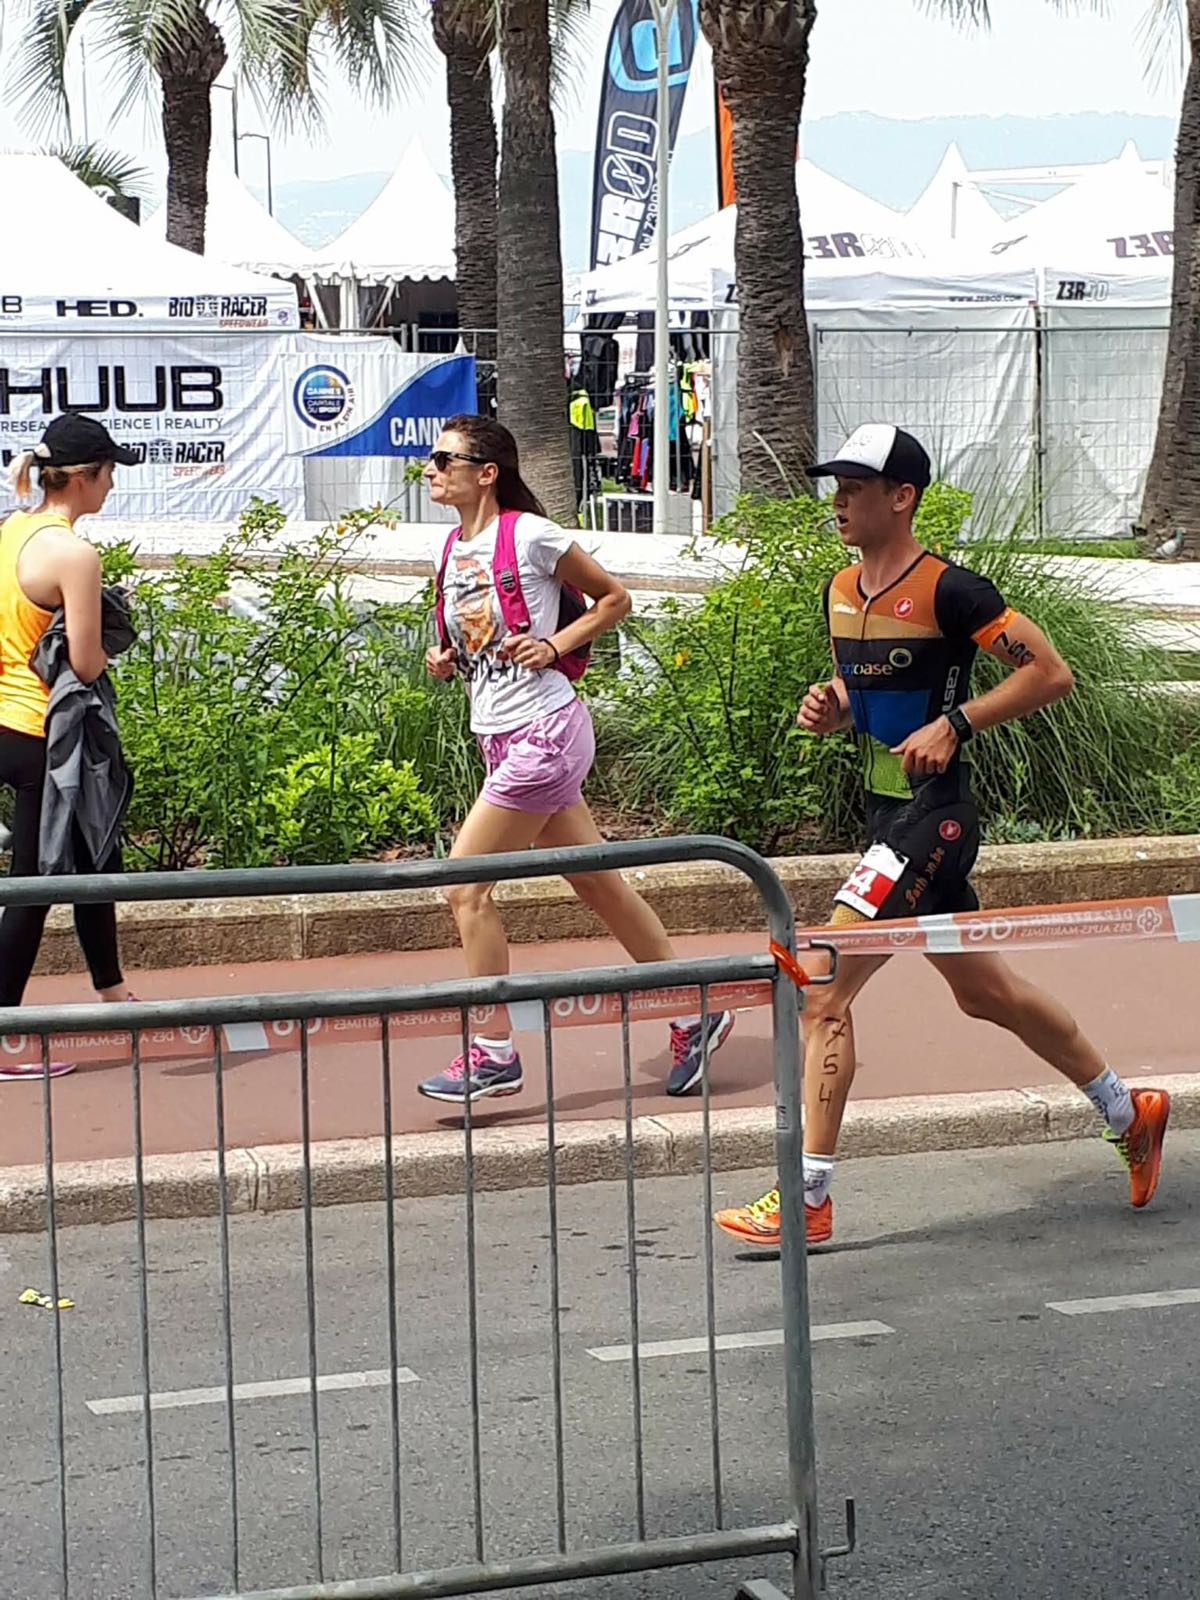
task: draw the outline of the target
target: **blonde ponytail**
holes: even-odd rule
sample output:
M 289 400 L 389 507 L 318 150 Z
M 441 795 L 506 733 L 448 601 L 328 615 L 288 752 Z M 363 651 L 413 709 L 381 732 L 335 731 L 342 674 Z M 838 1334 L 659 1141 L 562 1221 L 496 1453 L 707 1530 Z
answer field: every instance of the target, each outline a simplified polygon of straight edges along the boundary
M 40 487 L 43 493 L 63 490 L 75 476 L 96 477 L 101 469 L 100 463 L 65 466 L 48 465 L 52 451 L 43 441 L 35 446 L 14 458 L 10 468 L 10 477 L 17 496 L 22 500 L 30 498 L 33 490 L 32 469 L 37 468 Z
M 10 478 L 18 499 L 25 500 L 31 496 L 32 490 L 31 470 L 35 459 L 35 452 L 31 449 L 22 452 L 13 459 L 10 469 Z

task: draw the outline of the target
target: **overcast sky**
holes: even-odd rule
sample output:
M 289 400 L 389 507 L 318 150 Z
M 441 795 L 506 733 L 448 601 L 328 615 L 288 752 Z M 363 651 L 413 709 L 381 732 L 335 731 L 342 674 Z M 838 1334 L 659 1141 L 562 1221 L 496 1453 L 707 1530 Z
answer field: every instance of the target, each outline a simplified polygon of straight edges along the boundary
M 814 28 L 805 117 L 810 120 L 844 111 L 871 111 L 883 116 L 913 118 L 943 115 L 1048 115 L 1087 111 L 1176 114 L 1180 83 L 1178 68 L 1148 75 L 1142 27 L 1149 0 L 1108 0 L 1107 15 L 1060 16 L 1046 0 L 995 0 L 992 32 L 964 32 L 933 20 L 905 0 L 827 0 Z M 413 88 L 404 103 L 382 112 L 367 111 L 348 85 L 331 79 L 326 131 L 273 138 L 275 181 L 387 169 L 410 139 L 419 138 L 440 171 L 449 171 L 448 124 L 439 60 L 432 50 L 413 66 Z M 153 108 L 142 108 L 113 125 L 114 94 L 107 80 L 99 34 L 85 50 L 89 132 L 162 168 L 161 142 Z M 593 145 L 603 46 L 618 0 L 596 0 L 583 47 L 577 52 L 577 86 L 558 114 L 560 144 L 588 150 Z M 683 121 L 684 132 L 708 126 L 711 108 L 711 68 L 706 48 L 700 44 Z M 22 149 L 34 148 L 5 95 L 0 96 L 0 146 Z M 260 183 L 264 147 L 252 141 L 242 146 L 242 176 Z M 216 94 L 214 120 L 220 144 L 229 147 L 229 94 Z M 75 133 L 84 131 L 78 49 L 73 52 Z M 242 104 L 242 129 L 269 131 L 253 105 Z M 12 23 L 0 43 L 6 65 L 12 60 Z

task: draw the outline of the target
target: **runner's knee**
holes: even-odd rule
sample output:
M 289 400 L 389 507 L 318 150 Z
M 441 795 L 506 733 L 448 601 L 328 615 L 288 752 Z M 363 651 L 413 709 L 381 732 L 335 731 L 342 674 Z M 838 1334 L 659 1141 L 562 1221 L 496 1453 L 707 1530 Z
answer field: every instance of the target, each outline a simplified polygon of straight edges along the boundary
M 489 905 L 495 885 L 491 883 L 447 885 L 443 892 L 456 921 L 477 915 Z
M 989 973 L 985 975 L 969 975 L 952 986 L 956 1002 L 962 1013 L 972 1019 L 1004 1024 L 1012 1017 L 1015 1003 L 1013 986 L 1007 974 Z M 962 958 L 969 962 L 970 957 Z
M 602 872 L 567 877 L 566 881 L 582 903 L 599 914 L 620 903 L 630 891 L 618 873 Z

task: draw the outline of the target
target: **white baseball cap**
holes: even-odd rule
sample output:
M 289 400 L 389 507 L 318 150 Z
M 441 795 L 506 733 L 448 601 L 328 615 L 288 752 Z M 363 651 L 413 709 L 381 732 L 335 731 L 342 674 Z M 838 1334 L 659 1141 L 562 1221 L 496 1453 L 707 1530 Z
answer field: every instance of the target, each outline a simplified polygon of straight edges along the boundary
M 808 468 L 809 477 L 836 476 L 850 478 L 883 477 L 922 489 L 932 482 L 931 459 L 922 445 L 908 432 L 889 424 L 865 424 L 854 431 L 831 461 Z

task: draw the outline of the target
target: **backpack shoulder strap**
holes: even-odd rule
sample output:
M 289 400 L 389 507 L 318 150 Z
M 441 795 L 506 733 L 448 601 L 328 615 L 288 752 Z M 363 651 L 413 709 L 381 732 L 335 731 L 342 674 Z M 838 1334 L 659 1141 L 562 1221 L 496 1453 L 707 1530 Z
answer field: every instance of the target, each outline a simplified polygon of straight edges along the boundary
M 499 518 L 493 566 L 493 577 L 505 626 L 510 634 L 526 631 L 530 628 L 530 617 L 521 586 L 516 545 L 516 527 L 521 513 L 513 511 L 502 511 Z
M 436 578 L 435 625 L 437 638 L 443 649 L 449 646 L 449 637 L 445 621 L 445 604 L 444 581 L 453 548 L 461 533 L 461 525 L 453 528 L 448 537 Z

